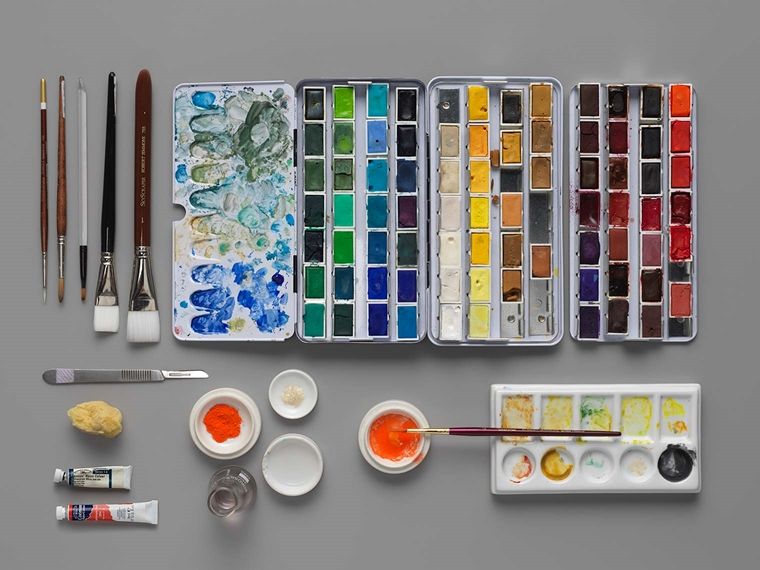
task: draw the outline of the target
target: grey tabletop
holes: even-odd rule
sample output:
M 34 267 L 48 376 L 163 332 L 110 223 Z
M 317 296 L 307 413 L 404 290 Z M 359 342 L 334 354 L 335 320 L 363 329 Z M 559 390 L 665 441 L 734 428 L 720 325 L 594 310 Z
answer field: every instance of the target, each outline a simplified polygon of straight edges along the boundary
M 48 2 L 6 2 L 0 25 L 3 83 L 0 170 L 2 174 L 2 346 L 0 394 L 0 449 L 5 476 L 0 477 L 0 567 L 73 569 L 94 564 L 115 568 L 386 568 L 390 566 L 450 568 L 660 568 L 749 568 L 756 560 L 760 458 L 754 422 L 760 395 L 752 354 L 757 347 L 758 304 L 751 299 L 760 275 L 754 248 L 760 192 L 751 176 L 757 157 L 760 77 L 758 65 L 760 3 L 668 2 L 442 2 L 283 2 L 268 6 L 237 0 L 200 1 Z M 557 347 L 532 349 L 441 349 L 426 341 L 416 346 L 314 346 L 292 341 L 279 344 L 179 343 L 170 335 L 171 221 L 182 214 L 171 206 L 171 90 L 182 81 L 283 79 L 294 84 L 306 77 L 397 76 L 428 80 L 437 75 L 555 75 L 568 90 L 577 81 L 691 81 L 699 94 L 700 202 L 700 333 L 687 345 L 582 346 L 567 336 Z M 402 477 L 387 477 L 369 468 L 355 442 L 359 420 L 373 404 L 392 397 L 414 401 L 435 424 L 486 424 L 490 383 L 498 382 L 702 382 L 703 489 L 700 495 L 539 496 L 495 497 L 490 494 L 488 440 L 437 439 L 422 467 Z M 152 70 L 154 89 L 154 256 L 164 337 L 159 345 L 129 346 L 123 333 L 101 337 L 92 332 L 92 305 L 79 303 L 76 275 L 76 146 L 74 80 L 69 86 L 69 280 L 64 303 L 40 303 L 38 232 L 38 77 L 83 77 L 89 89 L 91 300 L 98 238 L 107 72 L 119 74 L 117 278 L 126 289 L 131 261 L 132 128 L 134 81 L 140 67 Z M 188 413 L 200 394 L 222 385 L 243 389 L 259 403 L 264 421 L 261 440 L 239 463 L 251 470 L 259 483 L 259 497 L 251 511 L 233 521 L 218 520 L 205 509 L 206 485 L 217 464 L 194 448 L 187 430 Z M 302 498 L 281 498 L 261 478 L 261 454 L 274 436 L 293 431 L 306 433 L 321 445 L 326 465 L 323 480 L 314 492 Z M 157 385 L 52 387 L 41 382 L 41 371 L 53 367 L 206 368 L 214 377 L 206 381 L 170 381 Z M 70 502 L 143 500 L 160 499 L 160 526 L 79 527 L 55 522 L 54 506 Z M 315 412 L 300 422 L 278 418 L 267 404 L 268 381 L 285 367 L 299 367 L 314 375 L 321 395 Z M 132 492 L 86 492 L 52 486 L 55 466 L 133 464 Z M 65 411 L 80 400 L 105 399 L 124 411 L 125 432 L 113 442 L 85 436 L 70 428 Z M 55 104 L 49 117 L 51 200 L 54 196 Z

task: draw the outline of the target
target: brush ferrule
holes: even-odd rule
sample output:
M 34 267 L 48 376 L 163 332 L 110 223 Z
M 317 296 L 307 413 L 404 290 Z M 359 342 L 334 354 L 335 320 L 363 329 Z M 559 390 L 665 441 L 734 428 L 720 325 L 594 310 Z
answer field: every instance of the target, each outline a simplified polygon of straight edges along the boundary
M 118 306 L 118 298 L 113 253 L 111 252 L 101 252 L 101 258 L 99 270 L 95 301 L 95 306 Z
M 47 275 L 48 271 L 47 266 L 47 252 L 42 252 L 42 285 L 43 289 L 47 289 Z
M 150 247 L 146 246 L 136 246 L 133 266 L 129 306 L 129 311 L 158 311 L 151 265 L 150 251 Z
M 65 252 L 66 239 L 65 235 L 59 235 L 57 240 L 58 252 L 58 278 L 63 280 L 64 276 Z

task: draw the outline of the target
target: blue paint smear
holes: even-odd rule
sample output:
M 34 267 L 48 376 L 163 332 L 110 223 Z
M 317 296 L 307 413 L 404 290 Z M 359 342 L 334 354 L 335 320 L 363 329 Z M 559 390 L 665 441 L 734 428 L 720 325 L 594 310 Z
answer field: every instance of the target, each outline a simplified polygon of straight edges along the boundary
M 187 301 L 183 300 L 184 301 L 180 301 L 179 306 L 182 308 L 188 308 L 189 305 Z
M 397 312 L 397 333 L 399 339 L 413 339 L 417 338 L 417 310 L 416 306 L 399 306 Z
M 215 101 L 216 101 L 216 97 L 214 93 L 206 91 L 196 91 L 191 98 L 194 105 L 202 109 L 210 110 L 216 108 Z
M 417 168 L 416 161 L 412 160 L 397 160 L 397 171 L 396 180 L 397 190 L 400 192 L 415 192 L 417 188 Z
M 387 304 L 368 304 L 368 333 L 372 336 L 388 336 L 388 308 Z
M 382 154 L 387 152 L 387 122 L 384 120 L 368 120 L 366 124 L 367 130 L 367 152 L 371 154 Z
M 388 163 L 387 159 L 370 159 L 367 164 L 366 172 L 367 186 L 368 191 L 373 192 L 386 192 L 388 189 Z
M 187 171 L 187 167 L 184 163 L 177 166 L 175 174 L 175 179 L 178 183 L 183 184 L 189 179 L 189 175 Z
M 226 322 L 232 317 L 236 303 L 247 310 L 260 332 L 271 333 L 285 325 L 290 320 L 286 311 L 288 300 L 288 293 L 281 289 L 285 282 L 285 278 L 279 271 L 268 278 L 266 268 L 256 269 L 253 263 L 237 262 L 228 270 L 218 264 L 208 264 L 195 267 L 190 273 L 194 282 L 215 285 L 211 288 L 193 292 L 190 296 L 190 302 L 196 309 L 206 312 L 191 319 L 191 329 L 200 334 L 226 334 L 229 328 Z M 231 291 L 233 284 L 238 289 L 236 297 Z M 279 249 L 290 251 L 286 244 Z
M 367 273 L 368 298 L 378 300 L 383 299 L 387 299 L 387 267 L 369 267 Z
M 397 292 L 398 302 L 415 302 L 417 299 L 417 272 L 414 270 L 399 270 L 397 273 Z
M 286 221 L 290 226 L 294 226 L 295 222 L 295 219 L 293 215 L 289 213 L 289 214 L 286 215 Z

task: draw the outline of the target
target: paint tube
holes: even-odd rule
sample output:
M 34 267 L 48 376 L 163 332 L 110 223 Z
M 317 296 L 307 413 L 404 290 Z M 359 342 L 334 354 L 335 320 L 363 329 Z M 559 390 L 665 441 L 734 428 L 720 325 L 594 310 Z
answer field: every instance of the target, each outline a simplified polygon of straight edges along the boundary
M 88 467 L 59 469 L 55 469 L 54 476 L 54 483 L 76 487 L 93 488 L 123 489 L 128 490 L 131 488 L 131 482 L 132 466 L 104 466 L 102 467 Z
M 56 506 L 56 520 L 104 522 L 121 522 L 151 524 L 158 525 L 158 500 L 153 500 L 147 502 L 120 504 L 71 504 L 67 506 Z

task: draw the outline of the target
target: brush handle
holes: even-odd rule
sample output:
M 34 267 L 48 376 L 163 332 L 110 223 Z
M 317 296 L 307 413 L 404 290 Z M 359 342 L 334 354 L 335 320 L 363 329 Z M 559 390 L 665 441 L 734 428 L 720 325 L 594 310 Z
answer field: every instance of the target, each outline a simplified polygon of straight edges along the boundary
M 58 236 L 62 236 L 66 235 L 67 218 L 67 198 L 66 175 L 66 145 L 65 122 L 65 81 L 63 76 L 59 76 L 58 104 L 58 138 L 57 161 L 57 194 L 56 223 Z
M 135 96 L 134 168 L 134 247 L 144 246 L 149 247 L 151 239 L 150 232 L 151 218 L 151 139 L 152 95 L 151 77 L 148 70 L 143 69 L 139 73 L 136 85 Z
M 542 437 L 618 437 L 622 435 L 620 431 L 576 430 L 529 429 L 498 428 L 488 427 L 452 427 L 450 428 L 422 428 L 406 429 L 407 433 L 417 433 L 431 435 L 476 436 L 492 436 L 527 437 L 531 436 Z
M 44 80 L 41 80 L 41 87 L 40 118 L 41 120 L 41 169 L 40 190 L 40 209 L 41 249 L 42 253 L 46 253 L 48 249 L 48 157 L 47 128 L 47 115 L 46 86 Z
M 101 220 L 101 251 L 113 253 L 115 240 L 115 186 L 116 164 L 116 80 L 115 73 L 111 72 L 108 78 L 107 109 L 103 193 Z

